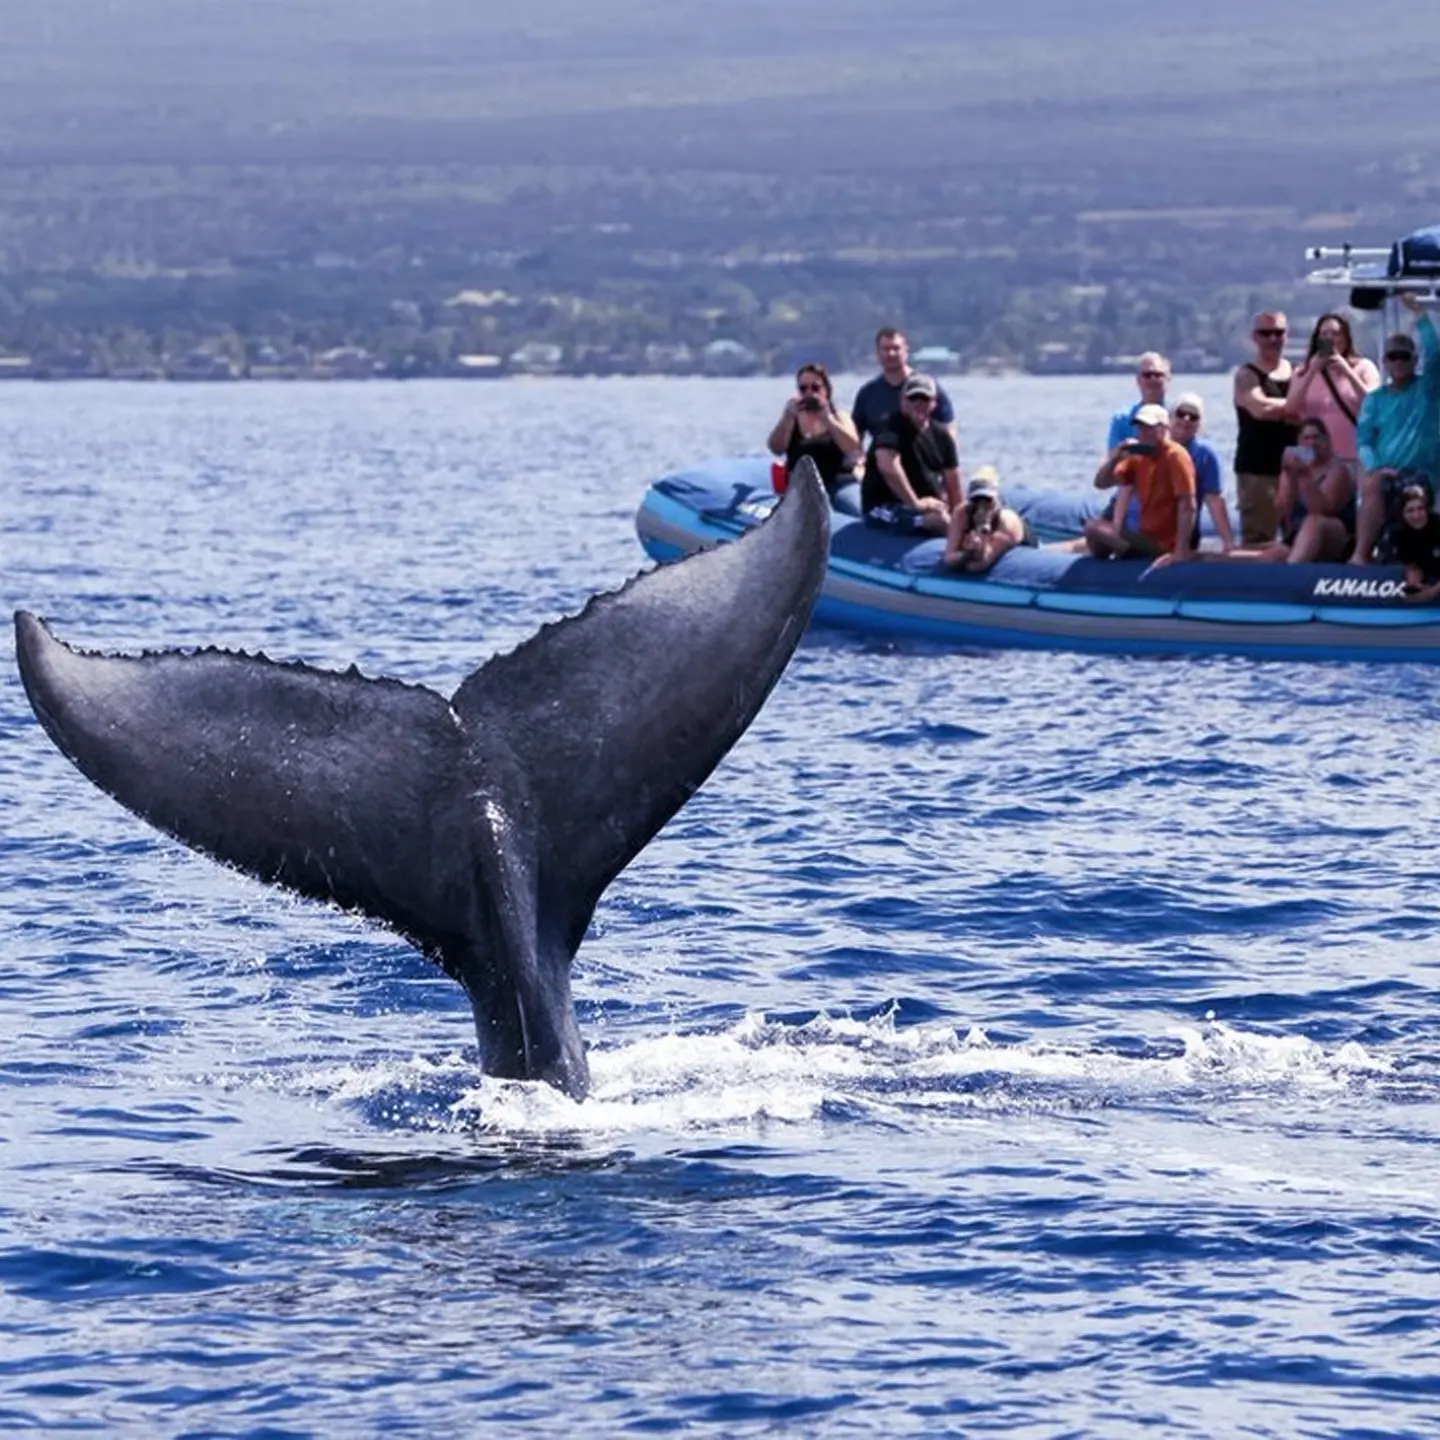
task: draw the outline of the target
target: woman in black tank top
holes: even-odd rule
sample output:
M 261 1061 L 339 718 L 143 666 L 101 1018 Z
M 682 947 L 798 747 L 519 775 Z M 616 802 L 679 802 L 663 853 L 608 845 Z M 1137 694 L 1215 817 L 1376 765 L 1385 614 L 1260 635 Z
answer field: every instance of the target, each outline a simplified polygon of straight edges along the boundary
M 853 466 L 860 449 L 858 434 L 848 412 L 835 408 L 831 382 L 825 367 L 817 362 L 801 366 L 796 375 L 796 394 L 789 399 L 767 442 L 772 454 L 784 456 L 788 474 L 804 455 L 814 460 L 828 494 L 833 497 L 838 488 L 854 479 Z

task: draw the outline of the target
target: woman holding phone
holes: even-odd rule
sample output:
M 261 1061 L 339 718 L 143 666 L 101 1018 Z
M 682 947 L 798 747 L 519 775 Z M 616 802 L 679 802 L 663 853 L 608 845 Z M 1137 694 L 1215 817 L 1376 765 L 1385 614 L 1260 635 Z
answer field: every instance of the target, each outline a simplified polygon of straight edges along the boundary
M 1294 422 L 1321 419 L 1329 436 L 1334 456 L 1347 462 L 1356 460 L 1356 423 L 1365 395 L 1380 385 L 1380 375 L 1374 363 L 1356 353 L 1349 322 L 1340 314 L 1326 313 L 1314 325 L 1306 361 L 1291 381 L 1285 414 Z
M 839 487 L 854 480 L 853 468 L 860 452 L 859 437 L 850 414 L 834 405 L 830 376 L 823 365 L 813 362 L 800 367 L 795 376 L 796 392 L 788 400 L 768 439 L 768 447 L 772 454 L 783 457 L 787 475 L 804 455 L 811 457 L 815 462 L 828 494 L 833 498 Z

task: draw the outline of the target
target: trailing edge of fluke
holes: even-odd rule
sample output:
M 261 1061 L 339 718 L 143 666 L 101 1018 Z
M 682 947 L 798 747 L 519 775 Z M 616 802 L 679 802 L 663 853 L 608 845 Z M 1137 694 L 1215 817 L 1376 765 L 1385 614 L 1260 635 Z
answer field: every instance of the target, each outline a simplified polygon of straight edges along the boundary
M 571 1000 L 570 967 L 601 894 L 708 776 L 757 714 L 803 634 L 823 579 L 828 545 L 828 506 L 818 475 L 807 459 L 772 516 L 745 539 L 642 574 L 475 670 L 449 700 L 423 687 L 214 649 L 113 656 L 73 650 L 28 611 L 15 616 L 17 657 L 25 690 L 47 734 L 84 775 L 136 814 L 188 845 L 270 883 L 367 914 L 393 927 L 464 986 L 474 1010 L 482 1067 L 493 1076 L 545 1080 L 578 1099 L 588 1091 L 588 1067 Z

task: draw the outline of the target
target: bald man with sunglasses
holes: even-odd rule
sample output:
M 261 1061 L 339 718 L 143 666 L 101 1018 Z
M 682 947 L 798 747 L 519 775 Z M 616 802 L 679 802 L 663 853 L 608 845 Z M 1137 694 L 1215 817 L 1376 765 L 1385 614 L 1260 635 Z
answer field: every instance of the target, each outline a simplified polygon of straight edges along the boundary
M 1266 310 L 1254 316 L 1251 333 L 1256 358 L 1237 367 L 1233 376 L 1233 396 L 1237 422 L 1237 442 L 1234 463 L 1243 546 L 1264 546 L 1274 541 L 1279 523 L 1277 504 L 1284 451 L 1294 443 L 1296 430 L 1286 407 L 1294 368 L 1283 353 L 1289 325 L 1283 312 Z

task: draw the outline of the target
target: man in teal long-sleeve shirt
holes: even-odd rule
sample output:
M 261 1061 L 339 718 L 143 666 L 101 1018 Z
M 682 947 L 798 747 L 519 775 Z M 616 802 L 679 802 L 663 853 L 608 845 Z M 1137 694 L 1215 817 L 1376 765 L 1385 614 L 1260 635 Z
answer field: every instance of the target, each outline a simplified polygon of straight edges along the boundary
M 1424 368 L 1417 374 L 1417 346 L 1411 337 L 1401 332 L 1388 338 L 1385 349 L 1386 384 L 1366 395 L 1357 421 L 1357 454 L 1363 471 L 1352 564 L 1368 564 L 1386 517 L 1386 486 L 1404 471 L 1406 480 L 1423 476 L 1433 492 L 1440 477 L 1440 334 L 1413 292 L 1401 292 L 1400 302 L 1419 318 L 1416 328 L 1424 349 Z

